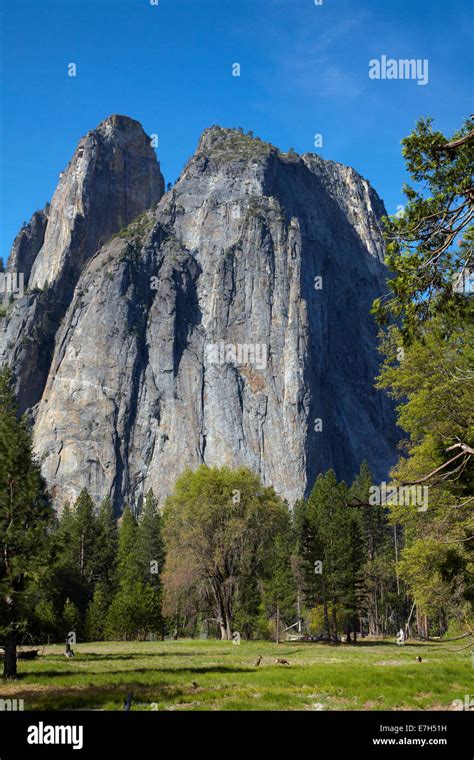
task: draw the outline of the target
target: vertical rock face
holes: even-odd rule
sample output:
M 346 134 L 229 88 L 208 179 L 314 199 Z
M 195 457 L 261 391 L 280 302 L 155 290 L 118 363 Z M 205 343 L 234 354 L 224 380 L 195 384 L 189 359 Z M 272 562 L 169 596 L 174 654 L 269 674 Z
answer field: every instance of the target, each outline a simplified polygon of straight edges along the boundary
M 22 272 L 29 292 L 20 300 L 0 326 L 0 362 L 6 360 L 14 367 L 18 380 L 18 393 L 21 411 L 31 407 L 40 400 L 49 369 L 58 327 L 70 302 L 77 282 L 86 263 L 112 234 L 129 223 L 135 217 L 158 202 L 164 191 L 164 183 L 154 151 L 140 124 L 128 117 L 113 115 L 82 138 L 67 168 L 60 176 L 60 181 L 46 212 L 37 212 L 14 242 L 7 269 Z
M 150 141 L 139 123 L 126 117 L 114 115 L 103 122 L 94 130 L 81 139 L 73 157 L 66 170 L 60 176 L 60 181 L 52 199 L 43 245 L 34 261 L 29 282 L 31 288 L 42 288 L 63 278 L 73 282 L 81 272 L 85 263 L 111 235 L 158 201 L 164 193 L 164 183 Z
M 384 291 L 386 274 L 379 222 L 384 206 L 366 180 L 350 168 L 309 155 L 289 155 L 237 131 L 209 128 L 172 191 L 162 197 L 160 203 L 98 249 L 112 231 L 158 199 L 163 189 L 161 175 L 153 173 L 144 142 L 128 143 L 124 132 L 139 135 L 138 124 L 122 118 L 108 120 L 84 140 L 82 157 L 76 154 L 52 201 L 44 243 L 32 265 L 30 282 L 37 288 L 46 282 L 70 282 L 70 293 L 60 326 L 55 324 L 48 361 L 40 368 L 46 379 L 28 400 L 37 404 L 34 435 L 43 470 L 59 505 L 86 487 L 97 500 L 111 493 L 118 511 L 125 502 L 140 504 L 144 492 L 152 486 L 159 499 L 167 495 L 183 468 L 207 465 L 249 466 L 292 503 L 309 491 L 317 473 L 332 466 L 339 476 L 351 480 L 365 458 L 378 478 L 384 477 L 394 460 L 397 436 L 393 410 L 385 396 L 372 388 L 377 369 L 376 328 L 369 314 L 372 300 Z M 3 350 L 19 372 L 19 385 L 28 388 L 40 360 L 32 349 L 28 365 L 10 328 L 10 346 Z M 10 315 L 35 329 L 47 307 L 34 291 Z M 131 200 L 129 166 L 135 166 L 135 202 Z M 111 186 L 118 205 L 111 211 L 105 200 Z M 108 146 L 93 160 L 97 142 Z M 86 153 L 89 170 L 78 172 Z M 115 181 L 106 182 L 107 166 Z M 66 214 L 72 205 L 74 224 Z
M 48 208 L 42 211 L 38 211 L 34 213 L 29 223 L 23 227 L 15 239 L 12 248 L 7 264 L 6 271 L 23 273 L 25 283 L 28 282 L 33 264 L 40 249 L 42 248 L 48 219 L 47 214 Z

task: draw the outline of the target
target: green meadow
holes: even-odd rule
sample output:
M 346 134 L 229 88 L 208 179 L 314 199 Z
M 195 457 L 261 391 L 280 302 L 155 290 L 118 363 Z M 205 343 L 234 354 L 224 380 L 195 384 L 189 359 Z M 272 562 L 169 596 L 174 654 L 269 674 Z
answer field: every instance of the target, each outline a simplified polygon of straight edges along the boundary
M 355 645 L 335 645 L 295 642 L 278 644 L 263 641 L 243 642 L 239 646 L 220 640 L 189 640 L 150 642 L 100 642 L 75 645 L 75 658 L 65 659 L 63 645 L 45 646 L 36 660 L 19 660 L 19 680 L 2 683 L 0 697 L 24 699 L 24 710 L 122 710 L 125 696 L 133 691 L 132 710 L 332 710 L 450 710 L 453 701 L 474 692 L 474 675 L 469 651 L 452 643 L 412 643 L 399 647 L 392 641 L 364 641 Z M 276 658 L 286 659 L 290 665 L 275 664 Z M 260 666 L 254 665 L 260 655 L 262 659 Z

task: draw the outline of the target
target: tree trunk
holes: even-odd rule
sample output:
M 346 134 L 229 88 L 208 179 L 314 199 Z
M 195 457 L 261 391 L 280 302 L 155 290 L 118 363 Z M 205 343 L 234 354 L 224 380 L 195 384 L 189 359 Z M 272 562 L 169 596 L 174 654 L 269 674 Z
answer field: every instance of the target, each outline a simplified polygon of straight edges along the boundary
M 379 623 L 378 614 L 377 593 L 377 584 L 375 581 L 374 588 L 374 603 L 375 625 L 375 629 L 376 635 L 379 635 Z
M 215 602 L 215 614 L 221 634 L 221 640 L 232 640 L 232 633 L 231 620 L 232 616 L 231 611 L 231 601 L 226 596 L 226 592 L 218 582 L 211 582 L 211 587 Z
M 179 608 L 177 605 L 175 613 L 175 630 L 173 636 L 173 640 L 177 640 L 179 635 Z
M 225 610 L 221 610 L 223 611 L 218 615 L 218 622 L 221 634 L 221 640 L 232 640 L 231 622 L 227 615 L 226 616 Z
M 220 630 L 221 634 L 221 640 L 232 640 L 232 631 L 230 615 L 227 612 L 224 605 L 222 605 L 218 613 L 217 617 Z
M 280 620 L 279 606 L 277 604 L 276 611 L 276 643 L 279 644 L 280 642 L 279 636 Z
M 329 618 L 328 605 L 326 593 L 326 588 L 324 579 L 324 575 L 322 579 L 323 589 L 323 600 L 324 618 L 324 622 L 327 636 L 330 638 L 331 634 Z
M 335 642 L 338 642 L 337 620 L 336 604 L 336 600 L 334 598 L 332 601 L 332 619 L 334 630 L 334 638 Z
M 14 636 L 11 635 L 6 638 L 4 652 L 4 659 L 3 678 L 17 678 L 17 663 L 16 640 Z
M 376 633 L 376 627 L 374 611 L 374 601 L 371 593 L 369 596 L 368 608 L 367 613 L 367 634 L 370 636 L 374 636 Z
M 414 601 L 410 611 L 406 625 L 407 635 L 409 637 L 411 637 L 410 627 L 410 623 L 412 618 L 413 612 L 415 608 L 416 603 Z
M 397 531 L 397 527 L 398 526 L 394 525 L 394 536 L 395 558 L 395 567 L 396 579 L 397 591 L 397 595 L 400 596 L 400 584 L 398 572 L 398 546 Z
M 233 636 L 232 625 L 232 602 L 230 598 L 227 598 L 225 606 L 225 615 L 227 634 L 228 640 L 232 640 Z

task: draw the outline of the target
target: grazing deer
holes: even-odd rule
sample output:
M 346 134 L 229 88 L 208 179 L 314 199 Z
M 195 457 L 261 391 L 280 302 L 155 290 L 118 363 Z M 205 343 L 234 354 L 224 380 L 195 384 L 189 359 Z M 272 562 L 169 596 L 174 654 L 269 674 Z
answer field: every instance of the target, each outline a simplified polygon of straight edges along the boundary
M 263 656 L 259 656 L 256 662 L 255 663 L 255 667 L 258 667 L 260 664 L 263 658 L 261 657 Z
M 275 661 L 276 664 L 288 665 L 289 667 L 290 663 L 285 659 L 283 659 L 277 658 Z

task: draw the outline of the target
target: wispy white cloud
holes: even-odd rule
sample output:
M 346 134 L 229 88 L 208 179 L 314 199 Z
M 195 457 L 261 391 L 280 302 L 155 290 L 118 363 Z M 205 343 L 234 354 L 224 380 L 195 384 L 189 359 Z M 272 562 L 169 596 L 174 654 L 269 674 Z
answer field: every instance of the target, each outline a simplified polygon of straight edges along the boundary
M 351 63 L 354 36 L 359 35 L 367 21 L 367 12 L 363 10 L 342 18 L 336 23 L 328 24 L 327 22 L 315 32 L 313 27 L 301 31 L 291 48 L 280 45 L 274 63 L 277 74 L 283 88 L 289 88 L 297 94 L 310 97 L 314 96 L 345 101 L 353 100 L 361 95 L 365 85 L 358 72 L 355 72 Z M 346 54 L 340 54 L 345 50 Z

